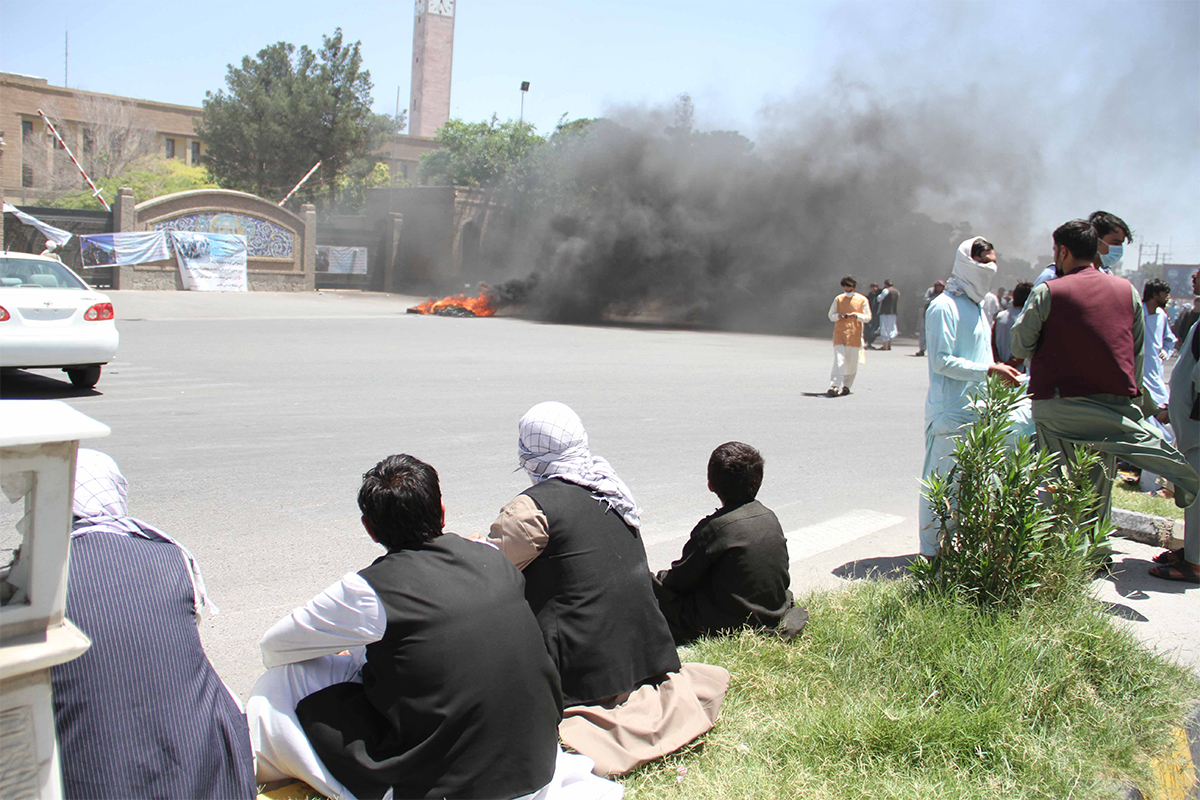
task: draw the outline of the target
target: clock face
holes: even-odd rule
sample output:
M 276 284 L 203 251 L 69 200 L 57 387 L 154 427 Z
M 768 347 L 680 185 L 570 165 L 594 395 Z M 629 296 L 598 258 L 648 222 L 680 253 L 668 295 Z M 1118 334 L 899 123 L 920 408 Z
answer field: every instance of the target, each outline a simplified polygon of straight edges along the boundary
M 454 14 L 454 0 L 428 0 L 430 13 L 439 15 L 452 17 Z

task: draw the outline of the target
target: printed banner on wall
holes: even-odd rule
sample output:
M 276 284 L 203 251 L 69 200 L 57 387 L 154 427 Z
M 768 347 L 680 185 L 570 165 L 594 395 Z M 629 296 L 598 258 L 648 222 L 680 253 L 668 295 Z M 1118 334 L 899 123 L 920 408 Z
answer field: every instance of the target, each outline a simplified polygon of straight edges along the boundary
M 200 291 L 248 291 L 247 260 L 247 241 L 246 236 L 172 231 L 170 235 L 185 289 Z
M 316 272 L 320 272 L 344 274 L 368 274 L 368 265 L 369 249 L 365 247 L 331 246 L 321 245 L 317 247 Z
M 149 232 L 123 232 L 80 236 L 82 264 L 85 268 L 119 265 L 128 265 L 167 260 L 170 256 L 165 233 L 160 231 Z

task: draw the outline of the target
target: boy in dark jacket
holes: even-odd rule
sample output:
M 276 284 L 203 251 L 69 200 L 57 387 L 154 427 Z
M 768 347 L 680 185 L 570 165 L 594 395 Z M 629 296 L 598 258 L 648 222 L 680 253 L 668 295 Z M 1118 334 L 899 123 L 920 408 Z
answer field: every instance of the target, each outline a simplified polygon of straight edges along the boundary
M 757 449 L 740 442 L 728 442 L 715 449 L 708 462 L 708 488 L 720 498 L 722 507 L 695 525 L 679 559 L 655 576 L 654 592 L 677 645 L 686 644 L 701 636 L 746 626 L 775 629 L 793 604 L 788 567 L 787 543 L 776 515 L 755 499 L 762 482 L 764 461 Z

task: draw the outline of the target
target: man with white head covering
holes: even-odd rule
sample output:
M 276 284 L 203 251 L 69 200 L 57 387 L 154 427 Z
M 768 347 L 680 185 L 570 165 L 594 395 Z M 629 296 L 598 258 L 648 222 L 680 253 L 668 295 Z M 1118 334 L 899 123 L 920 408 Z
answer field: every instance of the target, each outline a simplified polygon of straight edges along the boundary
M 257 794 L 247 722 L 239 704 L 218 676 L 204 652 L 197 627 L 202 609 L 214 611 L 191 553 L 157 529 L 128 515 L 126 481 L 109 455 L 81 448 L 77 456 L 66 609 L 67 615 L 93 642 L 81 658 L 51 668 L 56 729 L 60 745 L 64 797 L 213 798 L 253 798 Z
M 1193 502 L 1200 487 L 1200 477 L 1184 458 L 1145 417 L 1141 406 L 1145 319 L 1141 299 L 1128 281 L 1099 271 L 1095 265 L 1098 238 L 1096 229 L 1086 220 L 1074 220 L 1058 227 L 1053 234 L 1055 261 L 1062 276 L 1034 287 L 1012 332 L 1011 346 L 1014 357 L 1030 359 L 1030 389 L 1039 445 L 1057 454 L 1064 464 L 1077 446 L 1086 445 L 1103 455 L 1102 469 L 1095 476 L 1102 498 L 1101 516 L 1108 516 L 1116 458 L 1174 481 L 1176 506 L 1184 509 Z
M 674 751 L 706 732 L 714 723 L 730 677 L 723 668 L 700 664 L 680 664 L 671 633 L 655 598 L 640 531 L 639 513 L 630 491 L 606 460 L 591 453 L 582 420 L 568 407 L 558 402 L 543 402 L 530 409 L 519 422 L 518 458 L 534 485 L 503 507 L 488 537 L 525 576 L 525 598 L 536 615 L 546 647 L 562 678 L 564 717 L 558 731 L 565 745 L 595 760 L 598 775 L 620 774 Z
M 925 410 L 925 458 L 922 477 L 927 480 L 935 470 L 945 471 L 948 466 L 943 460 L 952 457 L 956 435 L 961 427 L 971 422 L 975 415 L 970 407 L 969 393 L 992 373 L 1012 385 L 1019 381 L 1016 369 L 992 359 L 990 330 L 983 313 L 982 304 L 996 273 L 994 246 L 981 236 L 962 241 L 956 253 L 952 274 L 943 292 L 932 299 L 925 318 L 929 374 L 929 387 Z M 936 556 L 939 546 L 939 533 L 934 512 L 923 495 L 920 502 L 920 553 L 927 557 Z

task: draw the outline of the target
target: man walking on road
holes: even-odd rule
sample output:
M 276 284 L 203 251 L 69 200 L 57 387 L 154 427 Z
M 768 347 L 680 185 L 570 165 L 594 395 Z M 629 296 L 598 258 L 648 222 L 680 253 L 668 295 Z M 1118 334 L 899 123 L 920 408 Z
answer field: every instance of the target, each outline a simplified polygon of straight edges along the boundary
M 1012 332 L 1011 351 L 1016 358 L 1032 358 L 1030 369 L 1034 420 L 1040 445 L 1058 454 L 1061 461 L 1067 461 L 1077 445 L 1089 445 L 1103 455 L 1103 473 L 1096 476 L 1102 499 L 1101 514 L 1106 517 L 1110 512 L 1112 479 L 1116 472 L 1116 457 L 1175 482 L 1175 504 L 1183 509 L 1192 503 L 1200 486 L 1200 477 L 1179 452 L 1148 422 L 1135 402 L 1141 395 L 1145 321 L 1140 297 L 1128 281 L 1100 272 L 1093 263 L 1097 252 L 1097 232 L 1087 220 L 1074 220 L 1059 227 L 1053 234 L 1055 263 L 1063 276 L 1034 287 Z
M 851 276 L 845 276 L 841 282 L 843 293 L 834 298 L 827 315 L 835 325 L 833 341 L 834 345 L 834 362 L 831 374 L 831 384 L 826 394 L 830 397 L 849 395 L 862 354 L 864 324 L 872 319 L 867 298 L 856 292 L 856 280 Z
M 890 280 L 884 280 L 884 288 L 879 297 L 880 337 L 883 342 L 882 350 L 891 351 L 891 341 L 898 335 L 897 322 L 897 313 L 899 293 Z

